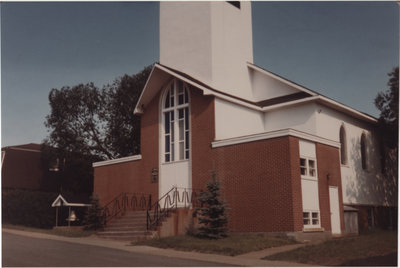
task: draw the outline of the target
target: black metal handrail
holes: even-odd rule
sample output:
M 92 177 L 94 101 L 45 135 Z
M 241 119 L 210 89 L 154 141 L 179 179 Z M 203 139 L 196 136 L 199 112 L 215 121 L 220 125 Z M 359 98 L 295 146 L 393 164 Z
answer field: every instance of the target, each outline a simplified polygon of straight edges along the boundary
M 151 203 L 151 195 L 148 195 L 148 198 L 146 198 L 146 194 L 140 193 L 127 193 L 125 192 L 120 194 L 108 203 L 102 208 L 101 215 L 105 225 L 112 219 L 115 217 L 124 215 L 127 210 L 146 210 Z
M 197 190 L 189 188 L 184 188 L 174 187 L 165 194 L 157 201 L 147 208 L 147 230 L 153 230 L 160 225 L 161 221 L 168 216 L 171 211 L 175 211 L 178 207 L 181 208 L 187 208 L 194 207 L 198 205 L 197 195 Z

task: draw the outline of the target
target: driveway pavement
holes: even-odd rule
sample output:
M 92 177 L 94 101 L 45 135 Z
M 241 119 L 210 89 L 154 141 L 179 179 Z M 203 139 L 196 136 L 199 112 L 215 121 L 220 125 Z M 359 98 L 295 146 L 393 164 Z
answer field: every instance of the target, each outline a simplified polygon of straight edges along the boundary
M 214 254 L 209 254 L 194 252 L 186 252 L 169 249 L 162 249 L 146 246 L 131 246 L 129 242 L 123 241 L 118 241 L 103 239 L 96 236 L 77 238 L 64 237 L 39 233 L 7 229 L 3 229 L 3 236 L 8 234 L 40 239 L 45 239 L 55 241 L 72 243 L 77 245 L 86 245 L 99 247 L 103 250 L 107 249 L 111 252 L 118 251 L 122 251 L 141 255 L 150 256 L 166 257 L 183 260 L 190 260 L 191 266 L 206 266 L 208 262 L 211 266 L 243 266 L 266 267 L 271 266 L 275 267 L 286 266 L 310 266 L 302 264 L 289 262 L 262 260 L 259 258 L 283 251 L 286 251 L 303 245 L 292 245 L 264 250 L 241 255 L 233 257 Z M 99 265 L 102 266 L 168 266 L 167 262 L 162 263 L 159 265 L 152 263 L 150 258 L 140 265 Z M 204 265 L 200 264 L 193 264 L 198 261 L 204 262 Z M 8 257 L 4 255 L 4 248 L 3 250 L 3 261 Z M 78 265 L 81 266 L 100 266 L 98 265 Z M 178 266 L 178 264 L 174 262 L 173 266 Z M 30 266 L 44 266 L 35 264 Z M 64 267 L 69 265 L 60 265 Z M 72 258 L 74 256 L 68 256 Z

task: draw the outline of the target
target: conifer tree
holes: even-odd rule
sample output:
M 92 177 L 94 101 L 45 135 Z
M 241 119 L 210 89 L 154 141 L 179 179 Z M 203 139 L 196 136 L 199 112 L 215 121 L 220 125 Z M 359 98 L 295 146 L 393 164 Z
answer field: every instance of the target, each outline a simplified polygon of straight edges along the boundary
M 201 192 L 198 200 L 202 204 L 202 208 L 198 208 L 199 214 L 199 222 L 201 225 L 198 229 L 198 236 L 211 239 L 219 239 L 227 236 L 228 231 L 227 224 L 228 222 L 226 212 L 227 208 L 225 202 L 221 200 L 220 193 L 220 182 L 216 178 L 216 172 L 212 170 L 212 179 L 207 183 L 206 187 L 208 191 Z

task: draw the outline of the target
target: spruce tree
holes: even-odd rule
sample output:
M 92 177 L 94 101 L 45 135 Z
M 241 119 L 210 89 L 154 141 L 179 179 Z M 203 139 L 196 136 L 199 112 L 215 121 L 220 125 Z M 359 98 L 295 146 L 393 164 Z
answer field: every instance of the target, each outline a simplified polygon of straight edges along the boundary
M 202 205 L 202 207 L 197 209 L 199 213 L 199 222 L 201 226 L 198 229 L 199 232 L 198 235 L 200 237 L 212 239 L 219 239 L 227 236 L 228 231 L 227 224 L 228 222 L 226 212 L 227 208 L 225 202 L 221 200 L 220 193 L 220 182 L 216 178 L 216 172 L 212 170 L 212 179 L 206 184 L 207 191 L 200 193 L 198 200 Z

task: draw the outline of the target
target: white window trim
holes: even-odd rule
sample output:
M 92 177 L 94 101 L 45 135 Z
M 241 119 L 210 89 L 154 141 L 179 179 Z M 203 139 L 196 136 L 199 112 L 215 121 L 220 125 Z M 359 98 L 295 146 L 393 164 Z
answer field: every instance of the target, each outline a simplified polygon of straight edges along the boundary
M 310 171 L 309 164 L 309 160 L 313 160 L 315 164 L 315 168 L 314 166 L 315 172 L 315 176 L 303 175 L 301 173 L 301 178 L 304 179 L 316 181 L 318 181 L 318 173 L 317 162 L 316 158 L 312 157 L 304 156 L 305 155 L 300 155 L 300 159 L 304 159 L 306 160 L 306 164 L 307 174 L 309 174 L 309 169 Z M 301 168 L 300 163 L 299 164 L 299 168 Z
M 160 141 L 161 160 L 160 162 L 162 165 L 167 164 L 189 161 L 191 157 L 191 131 L 190 108 L 191 99 L 189 87 L 185 82 L 181 81 L 184 90 L 186 89 L 188 101 L 187 103 L 181 104 L 179 106 L 179 99 L 178 84 L 179 80 L 175 78 L 169 82 L 167 84 L 163 89 L 160 104 L 160 117 L 161 129 L 160 133 L 161 138 Z M 168 112 L 174 112 L 174 120 L 173 124 L 174 130 L 174 140 L 172 144 L 174 148 L 174 156 L 172 161 L 172 149 L 170 145 L 170 160 L 166 162 L 165 141 L 165 118 L 164 114 Z M 179 135 L 179 110 L 188 108 L 188 112 L 187 114 L 189 127 L 187 131 L 189 132 L 189 140 L 188 149 L 185 148 L 187 142 L 185 138 L 185 134 L 186 130 L 184 129 L 184 159 L 180 159 L 180 152 L 179 148 L 180 144 Z M 171 84 L 173 84 L 174 90 L 174 106 L 172 107 L 165 108 L 165 103 Z M 187 150 L 190 158 L 186 158 L 186 152 Z
M 321 227 L 320 212 L 319 210 L 303 210 L 303 213 L 309 213 L 310 224 L 304 224 L 304 215 L 303 218 L 303 223 L 304 229 L 319 228 Z M 313 213 L 318 213 L 318 224 L 312 224 L 312 219 L 313 221 L 312 214 Z

